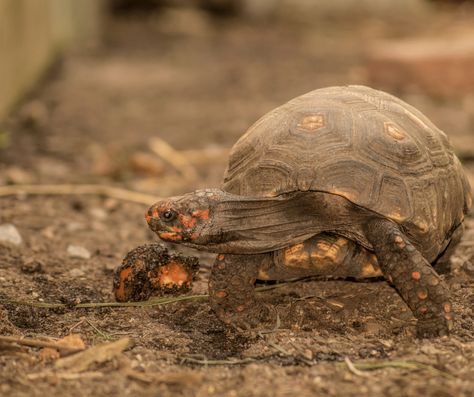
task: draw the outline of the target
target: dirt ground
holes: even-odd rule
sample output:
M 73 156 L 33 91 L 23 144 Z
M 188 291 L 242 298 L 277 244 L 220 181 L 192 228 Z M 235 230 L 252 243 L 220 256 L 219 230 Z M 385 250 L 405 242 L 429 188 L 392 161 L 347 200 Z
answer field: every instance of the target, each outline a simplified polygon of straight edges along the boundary
M 0 395 L 5 396 L 129 396 L 294 396 L 474 396 L 474 217 L 468 218 L 465 238 L 452 259 L 452 273 L 443 276 L 452 290 L 456 321 L 451 337 L 418 341 L 414 336 L 414 318 L 392 288 L 385 281 L 357 282 L 346 280 L 297 282 L 260 293 L 262 300 L 278 308 L 282 322 L 275 331 L 258 337 L 231 332 L 217 321 L 205 300 L 191 300 L 159 306 L 77 309 L 73 304 L 114 301 L 111 288 L 113 271 L 128 251 L 141 244 L 156 241 L 142 217 L 147 205 L 99 196 L 18 196 L 0 198 L 0 224 L 12 223 L 24 238 L 20 246 L 0 245 L 0 334 L 55 340 L 74 332 L 90 347 L 128 336 L 134 344 L 118 355 L 75 372 L 57 369 L 44 350 L 0 343 Z M 164 14 L 113 18 L 108 24 L 103 43 L 88 50 L 69 54 L 0 129 L 9 136 L 9 143 L 0 153 L 0 183 L 98 183 L 165 196 L 199 188 L 219 186 L 226 163 L 226 152 L 249 125 L 265 112 L 299 94 L 320 87 L 353 83 L 369 84 L 365 66 L 365 50 L 374 39 L 402 37 L 407 34 L 429 36 L 452 27 L 455 22 L 472 23 L 473 13 L 454 11 L 431 15 L 429 23 L 408 17 L 394 20 L 324 21 L 313 23 L 246 21 L 238 19 L 215 19 L 196 11 L 170 10 Z M 474 152 L 474 98 L 470 96 L 443 100 L 401 91 L 396 93 L 422 110 L 451 136 L 454 146 L 465 154 Z M 152 152 L 149 141 L 158 136 L 185 155 L 191 170 L 187 174 Z M 212 255 L 182 249 L 178 246 L 169 248 L 198 256 L 202 267 L 191 294 L 205 294 Z M 42 308 L 18 304 L 13 301 L 64 303 L 66 308 Z M 90 259 L 71 258 L 69 246 L 81 246 L 89 251 Z M 380 364 L 385 367 L 364 371 L 349 368 L 346 362 Z M 474 156 L 465 155 L 465 167 L 474 176 Z

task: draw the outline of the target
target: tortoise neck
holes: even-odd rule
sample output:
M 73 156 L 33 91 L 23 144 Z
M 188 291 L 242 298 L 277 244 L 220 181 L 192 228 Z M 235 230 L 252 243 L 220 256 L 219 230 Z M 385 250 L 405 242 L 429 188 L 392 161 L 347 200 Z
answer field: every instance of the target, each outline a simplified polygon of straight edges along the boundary
M 327 193 L 319 192 L 296 192 L 274 197 L 248 197 L 222 192 L 218 200 L 213 203 L 211 210 L 211 221 L 202 232 L 203 239 L 198 248 L 214 252 L 252 254 L 272 251 L 301 242 L 322 231 L 335 229 L 335 218 L 328 214 Z M 341 209 L 337 209 L 339 213 L 338 219 L 341 219 Z M 333 202 L 330 208 L 334 208 Z

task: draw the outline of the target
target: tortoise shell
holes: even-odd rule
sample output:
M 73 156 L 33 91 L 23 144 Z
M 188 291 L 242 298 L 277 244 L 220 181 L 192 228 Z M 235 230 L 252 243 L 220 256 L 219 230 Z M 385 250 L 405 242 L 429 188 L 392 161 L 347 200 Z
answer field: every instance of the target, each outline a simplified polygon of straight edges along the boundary
M 433 261 L 447 245 L 453 232 L 462 222 L 471 203 L 470 188 L 459 161 L 455 155 L 446 135 L 418 110 L 392 95 L 363 86 L 346 86 L 319 89 L 298 97 L 264 115 L 234 144 L 224 179 L 224 191 L 247 196 L 274 196 L 296 191 L 321 191 L 341 196 L 358 206 L 368 209 L 401 225 L 428 260 Z

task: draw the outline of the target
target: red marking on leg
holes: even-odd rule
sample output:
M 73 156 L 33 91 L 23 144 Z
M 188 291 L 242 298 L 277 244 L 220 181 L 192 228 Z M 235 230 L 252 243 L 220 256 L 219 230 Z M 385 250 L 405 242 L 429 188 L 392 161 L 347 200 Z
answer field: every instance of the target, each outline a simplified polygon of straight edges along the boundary
M 203 210 L 197 210 L 193 211 L 191 215 L 196 218 L 204 220 L 207 220 L 209 217 L 209 210 L 207 209 Z
M 396 235 L 394 239 L 395 243 L 399 244 L 404 242 L 403 241 L 403 240 L 401 236 L 397 235 L 397 237 Z
M 215 296 L 222 299 L 223 298 L 227 297 L 228 294 L 227 293 L 225 290 L 220 290 L 215 293 Z
M 241 312 L 245 310 L 245 306 L 244 305 L 240 305 L 236 307 L 236 311 L 238 312 Z
M 225 255 L 223 254 L 219 254 L 217 257 L 217 259 L 222 261 L 223 260 L 225 259 Z
M 452 309 L 452 307 L 450 303 L 446 303 L 443 305 L 443 309 L 445 313 L 450 313 Z
M 421 276 L 420 272 L 416 271 L 413 271 L 411 275 L 412 279 L 416 280 L 420 280 Z
M 428 297 L 428 293 L 427 290 L 422 288 L 417 291 L 417 295 L 420 300 L 423 300 L 427 298 Z
M 428 312 L 428 308 L 425 306 L 421 306 L 418 310 L 419 312 L 424 314 Z

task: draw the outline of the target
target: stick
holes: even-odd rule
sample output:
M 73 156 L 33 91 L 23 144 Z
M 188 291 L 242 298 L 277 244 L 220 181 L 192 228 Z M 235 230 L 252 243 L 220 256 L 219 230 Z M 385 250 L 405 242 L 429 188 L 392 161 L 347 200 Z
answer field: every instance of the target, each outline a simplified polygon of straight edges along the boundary
M 433 375 L 440 376 L 448 378 L 454 378 L 456 377 L 447 372 L 439 370 L 434 367 L 430 365 L 421 363 L 414 361 L 387 361 L 383 362 L 366 363 L 362 362 L 358 363 L 356 362 L 351 364 L 355 370 L 371 370 L 387 368 L 400 368 L 414 370 L 425 370 L 429 372 Z M 346 361 L 342 364 L 348 366 Z
M 344 359 L 344 361 L 350 371 L 351 372 L 356 375 L 358 376 L 365 377 L 369 377 L 369 374 L 365 373 L 362 371 L 358 370 L 347 356 Z
M 228 360 L 218 360 L 198 359 L 190 357 L 183 357 L 181 361 L 181 363 L 186 363 L 186 362 L 204 365 L 206 366 L 209 365 L 236 365 L 252 363 L 257 361 L 259 361 L 253 358 L 236 359 Z
M 195 165 L 208 165 L 212 164 L 216 162 L 226 162 L 228 158 L 230 150 L 227 148 L 214 147 L 210 148 L 185 150 L 180 152 L 189 162 Z
M 21 194 L 32 195 L 94 195 L 107 197 L 125 201 L 148 205 L 160 200 L 160 198 L 153 195 L 128 190 L 111 186 L 94 184 L 69 184 L 47 185 L 41 185 L 27 184 L 25 185 L 14 185 L 0 186 L 0 197 L 4 196 L 21 195 Z
M 167 162 L 172 166 L 185 178 L 189 180 L 195 180 L 199 179 L 196 169 L 194 167 L 182 153 L 176 150 L 170 145 L 165 141 L 157 137 L 155 137 L 149 140 L 149 146 L 152 151 L 161 158 Z
M 75 353 L 85 350 L 80 348 L 66 346 L 59 343 L 43 341 L 35 339 L 18 337 L 10 336 L 0 336 L 0 342 L 10 343 L 14 343 L 20 345 L 34 347 L 40 347 L 45 348 L 43 347 L 53 348 L 66 353 Z

